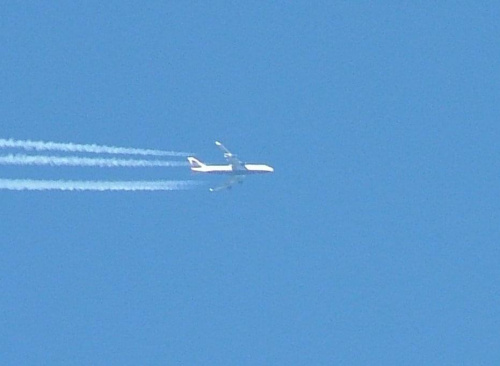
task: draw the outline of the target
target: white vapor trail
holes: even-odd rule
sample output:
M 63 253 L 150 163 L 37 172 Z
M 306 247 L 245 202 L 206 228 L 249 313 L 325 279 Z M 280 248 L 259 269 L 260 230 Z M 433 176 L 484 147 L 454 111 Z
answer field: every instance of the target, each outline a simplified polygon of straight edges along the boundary
M 0 139 L 0 148 L 18 148 L 26 150 L 45 151 L 81 152 L 88 153 L 122 154 L 135 155 L 164 156 L 185 156 L 192 155 L 189 153 L 180 152 L 157 150 L 145 149 L 129 148 L 88 144 L 62 143 L 37 141 L 6 139 Z
M 32 180 L 0 179 L 0 190 L 11 190 L 20 191 L 24 190 L 37 191 L 55 190 L 62 191 L 163 191 L 184 190 L 193 188 L 198 183 L 194 181 L 104 181 L 74 181 L 52 180 Z
M 10 154 L 11 155 L 0 156 L 0 165 L 39 165 L 62 166 L 95 167 L 170 167 L 185 166 L 190 165 L 186 162 L 178 161 L 143 160 L 127 159 L 105 158 L 90 158 L 70 156 L 69 157 L 51 156 L 22 155 L 18 154 L 14 155 Z

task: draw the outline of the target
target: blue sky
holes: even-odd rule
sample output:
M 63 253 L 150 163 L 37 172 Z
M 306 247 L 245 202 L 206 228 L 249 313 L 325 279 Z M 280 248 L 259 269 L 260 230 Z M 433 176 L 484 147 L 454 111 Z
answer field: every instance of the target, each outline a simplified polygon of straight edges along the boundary
M 247 162 L 267 162 L 276 168 L 272 176 L 253 177 L 231 191 L 211 195 L 206 188 L 220 180 L 211 178 L 197 190 L 167 192 L 1 192 L 0 315 L 0 364 L 151 365 L 178 364 L 256 365 L 263 364 L 355 365 L 378 364 L 418 365 L 493 364 L 500 362 L 500 243 L 499 156 L 500 6 L 495 2 L 279 2 L 165 2 L 89 1 L 81 3 L 15 2 L 0 4 L 1 138 L 87 143 L 195 152 L 205 161 L 223 161 L 213 142 L 218 138 Z M 115 169 L 1 166 L 3 179 L 141 180 L 196 179 L 186 168 Z

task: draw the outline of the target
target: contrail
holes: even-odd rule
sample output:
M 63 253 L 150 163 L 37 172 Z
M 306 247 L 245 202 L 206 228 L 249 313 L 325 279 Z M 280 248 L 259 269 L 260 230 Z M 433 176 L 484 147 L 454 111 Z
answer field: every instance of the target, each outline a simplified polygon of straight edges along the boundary
M 50 156 L 23 155 L 19 154 L 0 156 L 0 165 L 39 165 L 62 166 L 95 167 L 176 167 L 190 165 L 186 162 L 178 161 L 143 160 L 127 159 L 105 158 L 90 158 L 70 156 L 68 157 Z
M 186 156 L 191 155 L 190 153 L 169 151 L 145 149 L 128 148 L 90 144 L 59 143 L 53 142 L 33 141 L 27 140 L 0 139 L 0 148 L 18 148 L 26 150 L 47 151 L 79 152 L 90 153 L 119 154 L 138 155 L 161 156 Z
M 62 191 L 163 191 L 184 190 L 193 188 L 199 182 L 186 180 L 187 181 L 74 181 L 52 180 L 34 180 L 0 179 L 0 190 L 11 190 L 20 191 L 24 190 L 37 191 L 55 190 Z

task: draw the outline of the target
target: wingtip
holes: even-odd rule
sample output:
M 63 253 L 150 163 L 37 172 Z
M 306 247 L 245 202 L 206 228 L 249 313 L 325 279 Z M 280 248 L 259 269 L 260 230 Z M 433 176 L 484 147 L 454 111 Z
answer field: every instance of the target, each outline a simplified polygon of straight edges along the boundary
M 218 147 L 219 146 L 222 144 L 218 141 L 215 141 L 215 143 Z

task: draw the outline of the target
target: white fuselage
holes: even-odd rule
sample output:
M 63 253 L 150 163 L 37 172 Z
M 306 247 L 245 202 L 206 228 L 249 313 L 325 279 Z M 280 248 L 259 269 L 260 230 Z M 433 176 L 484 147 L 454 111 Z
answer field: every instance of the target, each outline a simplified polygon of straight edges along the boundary
M 233 165 L 204 165 L 200 167 L 191 167 L 191 170 L 194 172 L 214 174 L 239 175 L 257 174 L 270 173 L 274 171 L 273 167 L 263 164 L 243 164 L 245 169 L 233 169 Z

